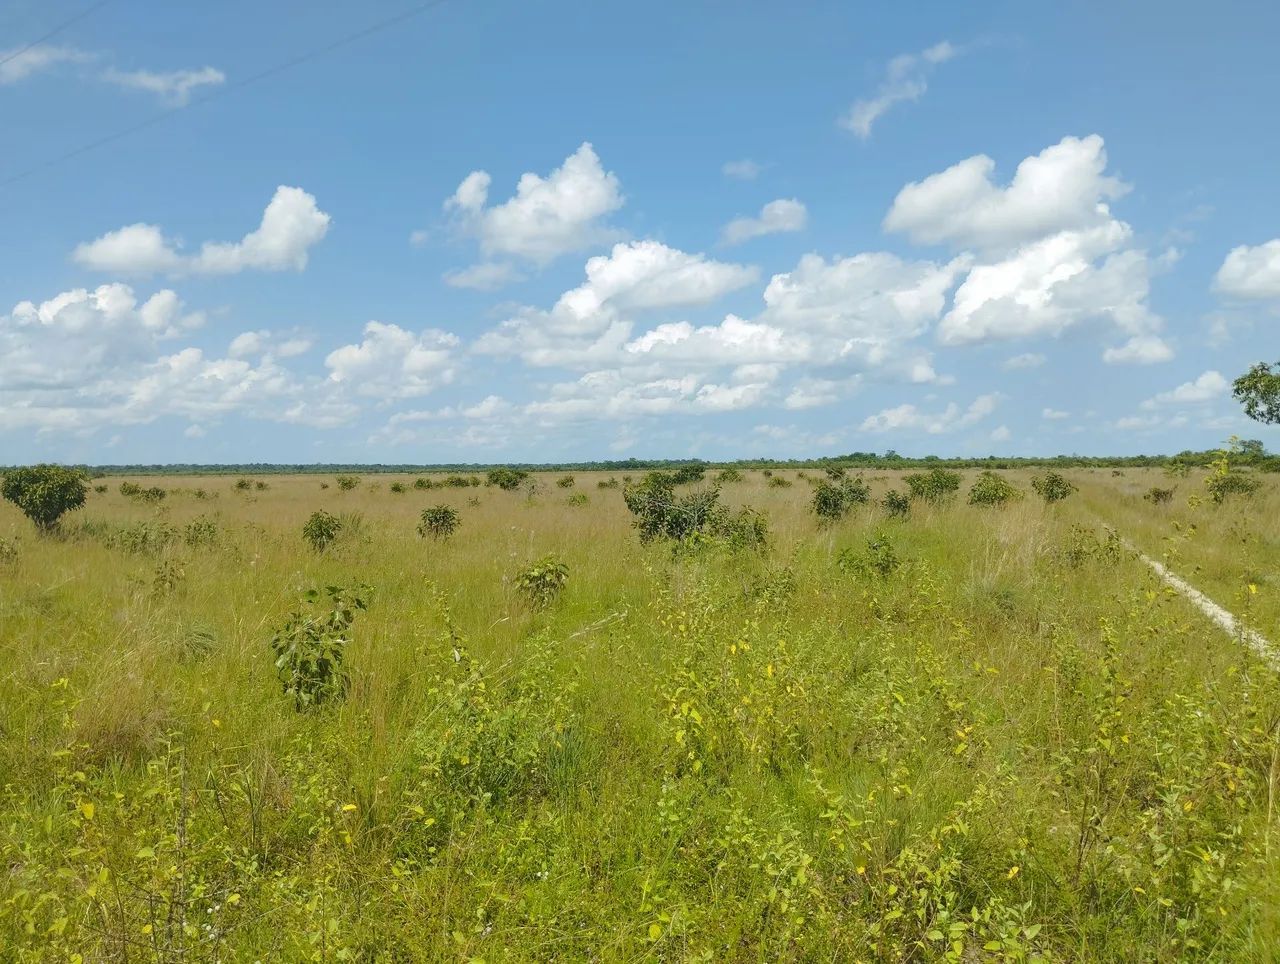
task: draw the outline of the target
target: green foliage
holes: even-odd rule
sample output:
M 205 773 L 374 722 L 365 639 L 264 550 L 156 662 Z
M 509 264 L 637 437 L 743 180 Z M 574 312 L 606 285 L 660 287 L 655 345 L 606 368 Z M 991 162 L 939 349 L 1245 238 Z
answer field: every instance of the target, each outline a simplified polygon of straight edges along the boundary
M 515 577 L 514 584 L 516 588 L 535 609 L 545 609 L 555 602 L 567 583 L 568 577 L 568 566 L 553 556 L 545 556 L 522 569 Z
M 192 548 L 209 547 L 215 545 L 218 539 L 219 530 L 216 521 L 206 516 L 200 516 L 188 523 L 184 529 L 184 539 L 187 545 Z
M 140 522 L 115 530 L 107 530 L 103 539 L 104 544 L 111 548 L 115 548 L 132 555 L 153 555 L 161 553 L 178 540 L 178 532 L 174 526 L 162 521 L 153 520 Z
M 252 480 L 245 478 L 239 478 L 234 484 L 234 489 L 238 491 L 245 492 L 249 491 L 252 488 L 253 484 Z
M 702 463 L 689 463 L 678 467 L 671 473 L 676 485 L 689 484 L 700 482 L 704 479 L 706 468 Z
M 1044 476 L 1033 477 L 1031 484 L 1034 491 L 1038 493 L 1046 504 L 1053 504 L 1066 498 L 1078 490 L 1064 475 L 1049 470 Z
M 34 466 L 9 470 L 0 481 L 0 493 L 6 501 L 13 503 L 42 532 L 52 532 L 67 512 L 81 508 L 85 503 L 87 490 L 85 473 L 81 470 L 53 464 L 40 464 Z
M 424 538 L 429 536 L 436 540 L 446 539 L 453 535 L 460 525 L 460 514 L 450 506 L 441 504 L 423 510 L 417 530 L 419 535 Z
M 404 494 L 407 490 L 405 484 L 396 480 L 389 487 L 389 491 L 396 494 Z
M 1274 367 L 1270 364 L 1262 363 L 1255 364 L 1247 372 L 1236 379 L 1233 384 L 1233 395 L 1244 407 L 1245 415 L 1264 424 L 1280 424 L 1280 361 Z
M 767 523 L 763 516 L 751 509 L 745 509 L 733 514 L 719 502 L 719 487 L 714 486 L 678 496 L 674 491 L 676 483 L 673 473 L 652 472 L 640 482 L 624 487 L 624 499 L 643 542 L 670 540 L 690 548 L 721 540 L 733 548 L 762 547 L 767 540 Z
M 444 479 L 441 484 L 447 487 L 460 488 L 476 487 L 482 484 L 480 479 L 476 476 L 450 475 Z
M 94 485 L 93 489 L 95 493 L 102 494 L 107 492 L 109 487 L 105 484 L 100 483 Z
M 588 496 L 585 492 L 576 492 L 567 497 L 566 504 L 575 507 L 582 507 L 588 505 L 590 500 Z
M 744 482 L 744 476 L 740 471 L 732 467 L 728 467 L 720 471 L 716 477 L 716 481 L 721 484 L 729 484 Z
M 350 491 L 355 489 L 360 483 L 360 478 L 355 476 L 347 475 L 340 475 L 335 478 L 335 481 L 341 491 Z
M 910 513 L 910 499 L 905 495 L 891 488 L 885 495 L 881 502 L 881 506 L 888 515 L 895 518 L 906 519 Z
M 851 547 L 843 550 L 837 557 L 837 565 L 845 572 L 859 576 L 886 579 L 900 570 L 903 564 L 892 542 L 887 535 L 882 533 L 867 542 L 865 549 L 857 550 Z
M 765 474 L 768 478 L 768 487 L 773 488 L 792 488 L 793 482 L 785 477 L 766 472 Z
M 597 481 L 597 488 L 602 490 L 615 489 L 619 488 L 619 483 L 617 479 L 611 476 L 610 478 Z
M 296 710 L 303 711 L 344 697 L 350 680 L 343 666 L 350 628 L 357 613 L 366 609 L 369 587 L 363 585 L 351 590 L 328 585 L 323 594 L 316 590 L 309 590 L 301 597 L 307 605 L 313 607 L 327 596 L 328 603 L 324 613 L 294 611 L 282 628 L 274 633 L 270 644 L 275 660 L 274 664 L 285 695 L 292 697 Z
M 488 471 L 486 484 L 494 486 L 506 491 L 513 491 L 519 488 L 529 474 L 525 471 L 509 468 L 499 468 Z
M 1234 463 L 1239 454 L 1239 440 L 1233 436 L 1227 448 L 1219 452 L 1218 456 L 1210 465 L 1210 472 L 1204 482 L 1213 502 L 1220 505 L 1233 495 L 1250 495 L 1258 490 L 1261 486 L 1260 480 L 1239 470 Z
M 571 475 L 566 475 L 557 480 L 557 486 L 561 488 L 573 488 L 575 484 L 575 477 Z
M 1151 502 L 1154 505 L 1165 505 L 1171 502 L 1175 493 L 1175 489 L 1171 488 L 1163 488 L 1152 486 L 1143 496 L 1144 500 Z
M 960 474 L 940 468 L 936 468 L 924 473 L 915 473 L 905 476 L 903 480 L 909 488 L 911 498 L 935 504 L 946 501 L 958 491 L 961 481 Z
M 303 537 L 307 540 L 315 551 L 322 552 L 336 540 L 343 527 L 342 520 L 325 510 L 317 510 L 309 517 L 302 530 Z
M 429 479 L 425 477 L 417 477 L 414 482 L 413 485 L 416 490 L 429 490 L 434 487 L 434 483 Z
M 990 471 L 983 471 L 970 489 L 968 500 L 969 505 L 994 506 L 1002 506 L 1023 497 L 1023 493 L 1004 477 Z
M 845 517 L 855 505 L 867 504 L 870 494 L 869 489 L 861 478 L 847 478 L 841 469 L 840 474 L 829 477 L 838 481 L 819 480 L 816 484 L 811 504 L 814 512 L 822 521 L 833 522 Z

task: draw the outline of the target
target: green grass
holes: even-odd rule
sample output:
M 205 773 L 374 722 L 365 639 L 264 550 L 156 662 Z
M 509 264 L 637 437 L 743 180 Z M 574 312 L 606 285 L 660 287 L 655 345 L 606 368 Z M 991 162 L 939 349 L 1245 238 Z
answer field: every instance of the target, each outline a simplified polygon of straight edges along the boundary
M 874 507 L 900 476 L 870 476 L 872 505 L 820 526 L 806 481 L 774 488 L 756 471 L 722 490 L 726 501 L 763 510 L 773 533 L 767 553 L 640 545 L 619 491 L 597 490 L 599 474 L 574 473 L 590 503 L 572 506 L 548 474 L 535 495 L 484 488 L 389 491 L 396 478 L 367 476 L 350 492 L 311 477 L 271 477 L 269 490 L 235 491 L 233 479 L 160 480 L 170 493 L 159 507 L 127 500 L 112 482 L 52 538 L 39 538 L 11 507 L 0 507 L 0 534 L 17 549 L 0 570 L 0 958 L 18 960 L 939 960 L 1274 960 L 1280 951 L 1280 837 L 1276 836 L 1280 691 L 1276 678 L 1105 536 L 1110 525 L 1154 555 L 1176 545 L 1175 570 L 1277 639 L 1275 487 L 1239 504 L 1186 506 L 1187 479 L 1168 510 L 1140 500 L 1158 472 L 1069 472 L 1080 493 L 1049 509 L 1029 489 L 1030 471 L 1006 474 L 1028 497 L 999 509 L 965 505 L 973 471 L 949 505 L 918 506 L 901 522 Z M 346 698 L 300 713 L 277 679 L 269 642 L 310 587 L 370 585 L 345 651 Z M 520 570 L 548 555 L 568 565 L 566 588 L 545 610 L 531 606 L 515 583 Z M 458 509 L 462 525 L 451 539 L 418 538 L 421 510 L 440 503 Z M 303 523 L 320 508 L 343 520 L 337 542 L 317 553 L 302 538 Z M 886 538 L 902 565 L 887 576 L 855 561 Z

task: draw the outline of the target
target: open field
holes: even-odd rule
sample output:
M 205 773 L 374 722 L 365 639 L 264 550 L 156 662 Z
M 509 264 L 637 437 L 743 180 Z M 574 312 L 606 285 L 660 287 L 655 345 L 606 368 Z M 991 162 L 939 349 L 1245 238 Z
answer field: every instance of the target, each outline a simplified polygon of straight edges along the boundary
M 899 473 L 867 474 L 874 499 L 835 524 L 819 524 L 805 478 L 783 488 L 755 471 L 721 489 L 725 502 L 757 508 L 769 522 L 767 549 L 641 543 L 620 489 L 598 487 L 608 474 L 538 475 L 536 493 L 484 487 L 415 490 L 412 476 L 366 476 L 349 492 L 321 476 L 262 476 L 263 490 L 223 477 L 128 479 L 168 490 L 158 503 L 123 496 L 114 478 L 54 535 L 41 538 L 11 505 L 0 506 L 0 697 L 0 958 L 7 960 L 604 960 L 1276 960 L 1280 955 L 1280 681 L 1254 657 L 1172 592 L 1106 530 L 1109 525 L 1274 641 L 1280 640 L 1280 498 L 1269 476 L 1257 495 L 1188 505 L 1204 478 L 1133 469 L 1068 472 L 1079 493 L 1048 507 L 1030 490 L 1031 471 L 1004 472 L 1027 496 L 1001 509 L 966 505 L 971 470 L 955 499 L 892 519 L 877 503 Z M 270 644 L 308 588 L 369 586 L 350 628 L 343 696 L 303 711 L 281 689 Z M 533 606 L 514 578 L 525 565 L 550 554 L 567 565 L 567 585 L 546 607 Z M 456 508 L 462 524 L 449 539 L 420 538 L 419 513 L 441 503 Z M 343 520 L 335 543 L 317 553 L 300 533 L 319 508 Z M 1172 502 L 1153 506 L 1142 494 L 1177 484 Z

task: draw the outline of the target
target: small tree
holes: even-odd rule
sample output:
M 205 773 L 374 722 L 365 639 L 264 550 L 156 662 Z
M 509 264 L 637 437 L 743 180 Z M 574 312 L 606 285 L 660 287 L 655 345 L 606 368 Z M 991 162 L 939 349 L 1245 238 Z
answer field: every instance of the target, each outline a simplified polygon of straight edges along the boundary
M 575 477 L 572 475 L 566 475 L 557 480 L 557 486 L 563 488 L 573 488 L 576 483 Z
M 335 480 L 340 490 L 345 491 L 350 491 L 354 489 L 359 485 L 360 481 L 358 477 L 347 475 L 337 476 Z
M 323 552 L 329 545 L 335 541 L 342 528 L 342 522 L 335 516 L 323 510 L 318 510 L 312 514 L 303 527 L 302 534 L 317 552 Z
M 1248 372 L 1236 379 L 1233 384 L 1233 396 L 1244 405 L 1245 414 L 1252 419 L 1267 424 L 1280 424 L 1280 361 L 1274 367 L 1270 364 L 1260 362 L 1251 367 Z
M 968 501 L 970 505 L 1003 506 L 1009 502 L 1022 498 L 1023 493 L 1005 478 L 990 471 L 983 471 L 970 489 Z
M 913 499 L 918 499 L 932 503 L 939 503 L 951 497 L 958 491 L 962 477 L 957 473 L 939 468 L 935 468 L 926 473 L 917 473 L 905 476 L 903 481 L 908 485 Z
M 446 505 L 438 505 L 422 511 L 417 531 L 419 535 L 424 538 L 429 536 L 436 540 L 448 539 L 460 526 L 460 515 L 455 509 Z
M 528 476 L 528 472 L 509 468 L 498 468 L 488 471 L 487 476 L 487 484 L 496 486 L 505 491 L 513 491 L 519 488 L 521 484 Z
M 278 677 L 285 695 L 293 697 L 296 710 L 302 711 L 344 696 L 350 682 L 343 665 L 349 630 L 357 612 L 367 609 L 368 586 L 350 590 L 331 586 L 324 589 L 332 608 L 322 615 L 305 614 L 299 610 L 291 614 L 285 625 L 272 636 L 271 645 Z M 302 597 L 307 604 L 313 605 L 322 599 L 320 591 L 310 590 Z
M 910 501 L 907 496 L 891 488 L 885 495 L 881 503 L 882 508 L 889 516 L 906 519 L 910 513 Z
M 1042 498 L 1047 505 L 1065 499 L 1078 490 L 1068 479 L 1056 472 L 1050 470 L 1042 477 L 1037 476 L 1032 479 L 1032 487 Z
M 869 498 L 869 490 L 861 479 L 850 479 L 844 476 L 843 470 L 839 470 L 840 474 L 829 477 L 837 481 L 819 480 L 815 488 L 812 504 L 814 512 L 824 521 L 833 522 L 842 518 L 857 504 L 865 504 Z
M 87 486 L 85 473 L 81 470 L 53 464 L 41 464 L 12 470 L 6 473 L 0 486 L 0 496 L 17 506 L 43 533 L 54 530 L 64 513 L 81 508 L 86 500 Z
M 547 608 L 556 600 L 567 582 L 568 576 L 568 566 L 553 556 L 546 556 L 527 566 L 516 575 L 515 586 L 530 602 L 537 609 Z

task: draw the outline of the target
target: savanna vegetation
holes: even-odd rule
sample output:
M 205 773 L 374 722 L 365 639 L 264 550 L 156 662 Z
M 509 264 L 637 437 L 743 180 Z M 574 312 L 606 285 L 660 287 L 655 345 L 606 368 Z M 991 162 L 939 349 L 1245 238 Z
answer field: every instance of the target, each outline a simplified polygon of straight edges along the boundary
M 534 471 L 530 467 L 377 477 L 363 469 L 311 475 L 115 477 L 93 486 L 81 471 L 6 473 L 0 523 L 0 959 L 20 961 L 929 961 L 1277 960 L 1280 950 L 1280 684 L 1274 670 L 1161 583 L 1134 550 L 1158 558 L 1272 641 L 1280 637 L 1280 494 L 1260 455 L 1240 451 L 1148 467 L 910 465 L 839 463 L 808 469 L 682 466 Z

